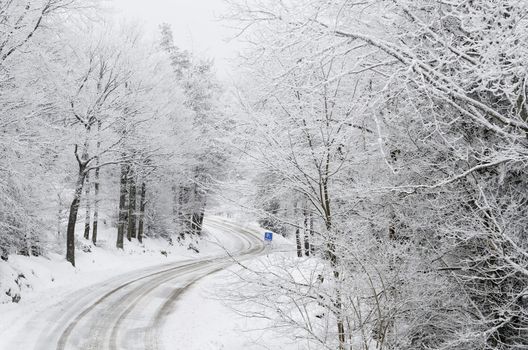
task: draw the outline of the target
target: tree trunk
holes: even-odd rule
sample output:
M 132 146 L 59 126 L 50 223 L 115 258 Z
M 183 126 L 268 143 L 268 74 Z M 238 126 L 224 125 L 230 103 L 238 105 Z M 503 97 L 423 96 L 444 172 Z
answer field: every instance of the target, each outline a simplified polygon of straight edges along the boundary
M 202 233 L 202 228 L 204 216 L 205 208 L 202 208 L 202 209 L 198 216 L 197 227 L 197 231 L 198 235 L 201 235 Z
M 343 317 L 340 313 L 342 309 L 342 300 L 341 296 L 340 287 L 337 287 L 336 293 L 336 301 L 335 305 L 337 310 L 339 310 L 337 315 L 337 324 L 338 332 L 339 344 L 339 348 L 340 350 L 344 350 L 346 341 L 345 328 L 344 324 Z
M 98 226 L 98 220 L 99 204 L 100 178 L 100 169 L 96 167 L 95 173 L 94 194 L 94 211 L 93 222 L 92 241 L 95 246 L 97 242 Z
M 31 246 L 32 246 L 28 231 L 24 234 L 23 241 L 23 247 L 19 249 L 19 254 L 25 256 L 30 257 L 31 255 Z
M 173 184 L 171 188 L 172 192 L 172 206 L 173 220 L 172 218 L 173 223 L 177 223 L 180 217 L 179 212 L 180 212 L 181 202 L 181 196 L 179 191 L 178 190 L 179 186 L 175 184 Z
M 202 227 L 204 216 L 206 204 L 206 200 L 201 198 L 203 197 L 201 196 L 200 195 L 198 201 L 202 202 L 200 206 L 200 208 L 198 212 L 193 214 L 193 225 L 194 233 L 198 235 L 201 235 L 202 231 Z
M 297 255 L 300 259 L 303 255 L 302 248 L 302 244 L 300 234 L 300 230 L 298 225 L 296 225 L 295 233 L 296 243 L 296 247 Z M 299 203 L 295 202 L 293 210 L 293 214 L 295 218 L 299 213 L 298 212 L 298 204 Z
M 97 157 L 96 162 L 95 176 L 94 187 L 94 213 L 93 222 L 92 241 L 95 246 L 97 242 L 98 226 L 99 200 L 100 184 L 100 171 L 99 167 L 100 163 L 100 157 Z M 100 134 L 101 128 L 101 122 L 99 119 L 98 123 L 97 146 L 96 151 L 98 156 L 100 154 L 101 142 L 101 138 Z
M 146 191 L 146 183 L 142 182 L 140 193 L 140 203 L 138 223 L 138 228 L 137 237 L 139 242 L 142 243 L 143 236 L 144 222 L 145 209 L 146 201 L 145 203 Z
M 85 183 L 86 181 L 85 188 L 86 207 L 85 216 L 84 237 L 85 239 L 89 239 L 90 227 L 91 216 L 90 195 L 90 184 L 89 175 L 88 173 L 85 177 Z
M 310 239 L 311 242 L 310 247 L 310 252 L 312 256 L 313 256 L 315 252 L 315 248 L 314 241 L 315 243 L 314 225 L 314 221 L 312 213 L 310 213 L 309 225 Z
M 326 253 L 330 261 L 334 276 L 336 292 L 336 299 L 334 303 L 335 309 L 337 310 L 335 313 L 338 333 L 339 345 L 338 350 L 344 350 L 346 341 L 344 321 L 341 313 L 342 307 L 340 279 L 340 273 L 338 269 L 339 262 L 336 250 L 335 240 L 337 237 L 337 233 L 333 233 L 330 196 L 328 188 L 328 177 L 324 178 L 320 186 L 321 192 L 321 201 L 323 205 L 325 217 L 324 218 L 327 231 L 328 241 L 326 245 Z M 328 174 L 329 164 L 329 157 L 327 153 L 326 166 L 326 174 Z
M 73 199 L 71 204 L 67 229 L 67 251 L 66 258 L 68 262 L 75 266 L 75 228 L 79 206 L 81 198 L 84 181 L 86 174 L 84 165 L 79 165 L 79 171 L 77 181 Z
M 128 217 L 128 230 L 127 237 L 129 241 L 133 238 L 136 238 L 136 184 L 134 174 L 131 174 L 129 178 L 129 194 Z
M 309 256 L 310 254 L 309 227 L 308 228 L 309 222 L 308 210 L 307 212 L 306 208 L 303 212 L 304 216 L 304 228 L 303 232 L 304 236 L 304 252 L 306 256 Z
M 126 207 L 127 187 L 128 165 L 122 163 L 121 167 L 120 184 L 120 197 L 119 204 L 118 225 L 118 229 L 116 247 L 119 249 L 123 249 L 123 245 L 125 229 L 126 217 L 127 211 Z
M 297 255 L 299 258 L 303 256 L 301 241 L 300 235 L 300 231 L 298 227 L 297 227 L 295 232 L 296 240 L 297 251 Z
M 183 238 L 187 234 L 192 233 L 192 221 L 188 213 L 185 212 L 189 210 L 188 207 L 190 190 L 188 187 L 181 185 L 179 189 L 179 198 L 178 215 L 178 219 L 180 223 L 180 227 L 181 231 L 180 236 Z
M 198 234 L 198 227 L 199 213 L 193 212 L 191 216 L 191 228 L 193 236 Z
M 192 206 L 191 207 L 191 226 L 192 234 L 194 235 L 198 235 L 199 233 L 199 225 L 198 225 L 200 214 L 199 208 L 200 204 L 200 197 L 197 184 L 193 184 L 193 188 L 191 191 L 192 198 L 191 201 Z

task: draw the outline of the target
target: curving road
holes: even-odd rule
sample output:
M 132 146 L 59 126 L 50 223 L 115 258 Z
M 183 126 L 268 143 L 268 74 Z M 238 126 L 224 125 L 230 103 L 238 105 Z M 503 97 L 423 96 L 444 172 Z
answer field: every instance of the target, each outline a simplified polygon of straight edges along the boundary
M 161 350 L 163 346 L 159 338 L 159 333 L 163 327 L 166 316 L 172 312 L 181 294 L 198 280 L 233 264 L 233 258 L 228 255 L 234 256 L 238 259 L 248 259 L 261 253 L 265 249 L 261 238 L 254 232 L 219 219 L 210 219 L 204 224 L 234 235 L 240 240 L 238 249 L 220 257 L 195 260 L 187 260 L 129 273 L 70 295 L 65 302 L 54 310 L 46 310 L 46 319 L 35 320 L 35 325 L 50 324 L 50 328 L 39 330 L 41 334 L 36 344 L 26 345 L 23 349 L 48 350 L 56 349 L 61 350 Z

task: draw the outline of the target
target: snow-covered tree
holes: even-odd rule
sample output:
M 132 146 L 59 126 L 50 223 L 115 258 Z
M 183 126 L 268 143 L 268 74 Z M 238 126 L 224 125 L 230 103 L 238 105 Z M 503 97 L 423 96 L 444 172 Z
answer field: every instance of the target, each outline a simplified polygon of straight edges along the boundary
M 360 311 L 374 315 L 356 328 L 350 324 L 337 331 L 338 346 L 343 349 L 353 345 L 350 340 L 360 333 L 366 348 L 373 344 L 379 348 L 515 348 L 526 345 L 522 335 L 526 328 L 526 312 L 523 299 L 527 284 L 525 264 L 527 247 L 523 242 L 525 219 L 526 181 L 522 181 L 526 162 L 525 68 L 526 4 L 515 1 L 454 2 L 420 1 L 319 1 L 262 1 L 233 2 L 233 18 L 240 23 L 241 33 L 254 48 L 247 56 L 255 76 L 264 77 L 266 91 L 272 91 L 255 110 L 262 110 L 269 118 L 258 118 L 260 128 L 268 128 L 263 144 L 276 146 L 275 152 L 263 152 L 269 171 L 285 174 L 284 187 L 310 193 L 310 188 L 298 184 L 318 183 L 324 200 L 325 178 L 306 172 L 307 156 L 315 150 L 316 159 L 325 159 L 327 126 L 316 128 L 317 133 L 310 133 L 310 124 L 287 124 L 301 113 L 314 112 L 315 95 L 340 83 L 336 95 L 341 103 L 361 99 L 348 117 L 345 109 L 336 111 L 336 117 L 360 130 L 343 132 L 348 138 L 359 141 L 348 158 L 334 151 L 335 159 L 343 158 L 337 198 L 331 200 L 329 208 L 340 216 L 339 225 L 331 236 L 335 243 L 336 261 L 340 261 L 342 290 L 358 292 L 349 276 L 363 276 L 375 293 L 366 292 Z M 344 320 L 357 319 L 357 308 L 351 301 L 326 305 Z M 320 77 L 316 81 L 302 78 L 312 73 L 316 64 L 324 67 L 333 63 L 342 68 L 340 72 Z M 321 135 L 322 141 L 301 145 L 296 136 L 303 133 Z M 311 102 L 301 106 L 290 97 L 294 89 Z M 330 297 L 351 300 L 337 288 Z

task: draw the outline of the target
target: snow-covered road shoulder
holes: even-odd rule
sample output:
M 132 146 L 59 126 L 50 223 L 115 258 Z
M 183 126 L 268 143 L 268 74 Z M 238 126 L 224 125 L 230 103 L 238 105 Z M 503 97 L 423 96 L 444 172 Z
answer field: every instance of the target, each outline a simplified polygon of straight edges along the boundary
M 161 336 L 165 349 L 180 350 L 260 350 L 268 349 L 279 350 L 296 350 L 305 349 L 305 342 L 300 343 L 286 331 L 277 328 L 272 316 L 266 311 L 260 308 L 255 298 L 242 305 L 236 298 L 232 298 L 237 292 L 236 288 L 240 286 L 238 279 L 242 268 L 238 265 L 234 265 L 227 269 L 201 279 L 180 296 L 179 300 L 166 321 Z M 292 253 L 275 253 L 271 251 L 265 256 L 240 263 L 251 266 L 268 265 L 270 261 L 277 262 Z M 244 291 L 245 294 L 258 293 L 257 289 Z M 267 300 L 267 296 L 263 296 L 262 300 Z M 258 299 L 258 294 L 253 296 Z
M 255 303 L 248 302 L 244 307 L 244 312 L 240 312 L 238 301 L 231 299 L 240 283 L 240 272 L 245 268 L 241 266 L 267 266 L 275 264 L 281 260 L 293 255 L 295 248 L 293 243 L 280 236 L 275 235 L 273 243 L 268 243 L 260 256 L 247 258 L 237 259 L 239 264 L 234 264 L 229 268 L 207 276 L 196 282 L 181 295 L 178 302 L 167 318 L 165 325 L 160 334 L 165 349 L 178 350 L 251 350 L 267 349 L 282 350 L 294 350 L 305 349 L 298 342 L 274 328 L 271 320 L 266 317 L 259 317 L 260 309 Z M 264 230 L 257 225 L 252 223 L 235 225 L 239 228 L 243 227 L 249 232 L 257 232 L 259 239 L 263 239 Z M 214 232 L 221 229 L 209 226 L 208 230 Z M 216 221 L 228 227 L 233 224 L 221 221 Z M 245 292 L 252 293 L 252 289 Z

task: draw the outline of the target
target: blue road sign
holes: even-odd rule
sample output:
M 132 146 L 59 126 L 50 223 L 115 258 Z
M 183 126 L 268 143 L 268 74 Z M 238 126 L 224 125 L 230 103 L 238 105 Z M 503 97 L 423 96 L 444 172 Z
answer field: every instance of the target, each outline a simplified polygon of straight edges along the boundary
M 272 241 L 273 237 L 273 233 L 268 231 L 266 233 L 265 231 L 264 237 L 265 241 Z

